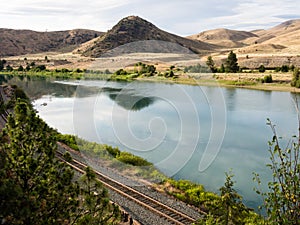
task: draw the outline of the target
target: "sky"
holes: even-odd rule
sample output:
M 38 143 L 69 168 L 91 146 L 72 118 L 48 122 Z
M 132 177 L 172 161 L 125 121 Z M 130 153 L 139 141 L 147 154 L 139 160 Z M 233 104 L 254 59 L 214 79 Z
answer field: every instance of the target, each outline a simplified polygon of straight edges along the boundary
M 300 19 L 300 0 L 167 0 L 70 0 L 11 0 L 7 1 L 1 0 L 2 2 L 0 10 L 0 28 L 25 29 L 29 29 L 39 31 L 50 31 L 67 30 L 79 28 L 96 30 L 105 32 L 113 27 L 118 21 L 127 16 L 134 15 L 142 17 L 162 29 L 178 35 L 185 36 L 198 33 L 202 31 L 218 28 L 225 28 L 239 30 L 245 30 L 266 29 L 291 19 Z

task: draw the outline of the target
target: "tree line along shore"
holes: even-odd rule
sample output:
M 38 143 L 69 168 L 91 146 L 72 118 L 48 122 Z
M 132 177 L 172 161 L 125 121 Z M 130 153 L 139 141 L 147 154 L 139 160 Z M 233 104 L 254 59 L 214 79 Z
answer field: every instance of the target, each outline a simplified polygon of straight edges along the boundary
M 217 67 L 212 56 L 208 56 L 205 65 L 198 64 L 189 66 L 179 67 L 172 65 L 162 71 L 157 69 L 155 65 L 139 62 L 131 66 L 126 67 L 113 72 L 108 69 L 103 70 L 75 69 L 62 68 L 49 70 L 43 63 L 43 60 L 37 61 L 27 62 L 26 66 L 20 65 L 14 68 L 4 59 L 0 60 L 0 73 L 5 74 L 9 74 L 25 76 L 49 76 L 58 78 L 75 79 L 104 79 L 118 81 L 130 81 L 135 80 L 161 82 L 171 82 L 183 84 L 198 85 L 209 85 L 229 87 L 238 87 L 262 90 L 289 91 L 290 92 L 300 92 L 299 68 L 293 65 L 284 65 L 274 68 L 267 68 L 263 65 L 255 69 L 241 68 L 238 64 L 238 60 L 235 53 L 231 51 L 223 65 Z M 46 55 L 44 60 L 48 60 Z

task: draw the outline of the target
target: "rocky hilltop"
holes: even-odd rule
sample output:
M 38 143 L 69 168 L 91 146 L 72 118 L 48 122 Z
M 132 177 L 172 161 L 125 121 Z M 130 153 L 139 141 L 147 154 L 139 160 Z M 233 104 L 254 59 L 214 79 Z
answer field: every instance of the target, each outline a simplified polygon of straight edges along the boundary
M 85 44 L 74 52 L 80 53 L 86 56 L 94 57 L 98 57 L 111 50 L 120 46 L 130 43 L 142 41 L 152 40 L 167 42 L 177 44 L 192 51 L 192 52 L 199 53 L 210 51 L 214 49 L 214 45 L 206 43 L 200 41 L 192 40 L 175 35 L 164 31 L 158 28 L 151 23 L 139 17 L 135 16 L 130 16 L 125 18 L 120 21 L 110 30 L 106 34 L 91 42 L 87 44 Z M 151 41 L 152 49 L 158 49 L 163 50 L 158 46 L 153 46 L 156 44 Z M 164 51 L 168 51 L 165 48 Z

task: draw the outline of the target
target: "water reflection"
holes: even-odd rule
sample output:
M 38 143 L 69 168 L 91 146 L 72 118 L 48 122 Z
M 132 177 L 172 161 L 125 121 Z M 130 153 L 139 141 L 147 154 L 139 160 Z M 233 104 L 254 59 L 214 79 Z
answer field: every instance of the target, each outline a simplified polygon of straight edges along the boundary
M 5 84 L 16 85 L 25 91 L 26 94 L 32 99 L 36 99 L 40 98 L 45 95 L 50 95 L 56 97 L 62 96 L 67 97 L 71 97 L 75 96 L 75 94 L 77 87 L 76 85 L 66 85 L 61 83 L 55 82 L 54 78 L 38 77 L 22 75 L 21 76 L 11 75 L 0 75 L 0 80 L 1 84 Z
M 139 111 L 143 109 L 144 108 L 148 107 L 154 103 L 155 102 L 155 98 L 153 97 L 133 96 L 130 94 L 111 93 L 108 95 L 110 99 L 114 101 L 120 106 L 125 109 L 133 111 Z

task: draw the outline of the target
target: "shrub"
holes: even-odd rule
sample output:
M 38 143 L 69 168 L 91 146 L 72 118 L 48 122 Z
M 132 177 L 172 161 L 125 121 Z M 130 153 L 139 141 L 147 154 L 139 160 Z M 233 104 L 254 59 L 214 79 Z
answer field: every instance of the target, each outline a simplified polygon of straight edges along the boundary
M 136 156 L 130 153 L 126 152 L 120 152 L 119 156 L 116 157 L 118 160 L 126 164 L 129 164 L 135 166 L 148 166 L 153 165 L 144 159 L 138 156 Z
M 120 69 L 116 71 L 115 74 L 116 75 L 127 75 L 127 72 L 125 70 L 121 69 Z
M 66 73 L 71 72 L 66 68 L 62 68 L 61 71 L 62 73 Z
M 57 140 L 67 145 L 73 149 L 79 151 L 79 148 L 77 144 L 76 137 L 73 135 L 69 135 L 57 134 Z
M 109 152 L 109 154 L 113 156 L 115 158 L 120 155 L 120 150 L 117 148 L 113 148 L 112 146 L 104 145 L 104 149 Z
M 22 65 L 21 64 L 18 68 L 18 71 L 24 71 L 24 69 Z
M 263 83 L 272 83 L 273 81 L 271 73 L 270 75 L 264 76 L 263 81 Z
M 13 68 L 9 65 L 6 66 L 6 71 L 10 72 L 13 71 Z
M 277 136 L 274 123 L 273 125 L 269 119 L 267 124 L 268 124 L 272 130 L 273 136 L 272 141 L 269 141 L 270 164 L 266 165 L 271 169 L 273 175 L 272 180 L 268 184 L 269 191 L 265 192 L 260 189 L 261 181 L 258 174 L 254 174 L 254 178 L 258 183 L 259 188 L 255 191 L 264 197 L 265 206 L 270 224 L 288 224 L 294 225 L 299 224 L 300 213 L 299 209 L 300 201 L 300 181 L 299 177 L 300 171 L 300 166 L 299 153 L 300 141 L 299 136 L 294 136 L 292 140 L 289 141 L 288 145 L 284 144 L 284 147 L 280 141 L 280 137 Z
M 275 72 L 280 72 L 281 71 L 281 67 L 276 67 L 275 70 Z
M 266 70 L 264 65 L 262 65 L 258 68 L 259 72 L 264 73 L 265 71 Z
M 46 66 L 44 65 L 39 65 L 35 67 L 35 71 L 37 71 L 37 72 L 46 70 Z
M 281 72 L 289 72 L 289 66 L 287 65 L 283 65 L 281 68 Z
M 80 69 L 78 68 L 74 71 L 77 73 L 81 73 L 84 72 Z
M 293 73 L 293 77 L 291 82 L 291 86 L 298 88 L 300 88 L 300 82 L 299 77 L 300 79 L 300 73 L 299 68 L 295 68 Z

